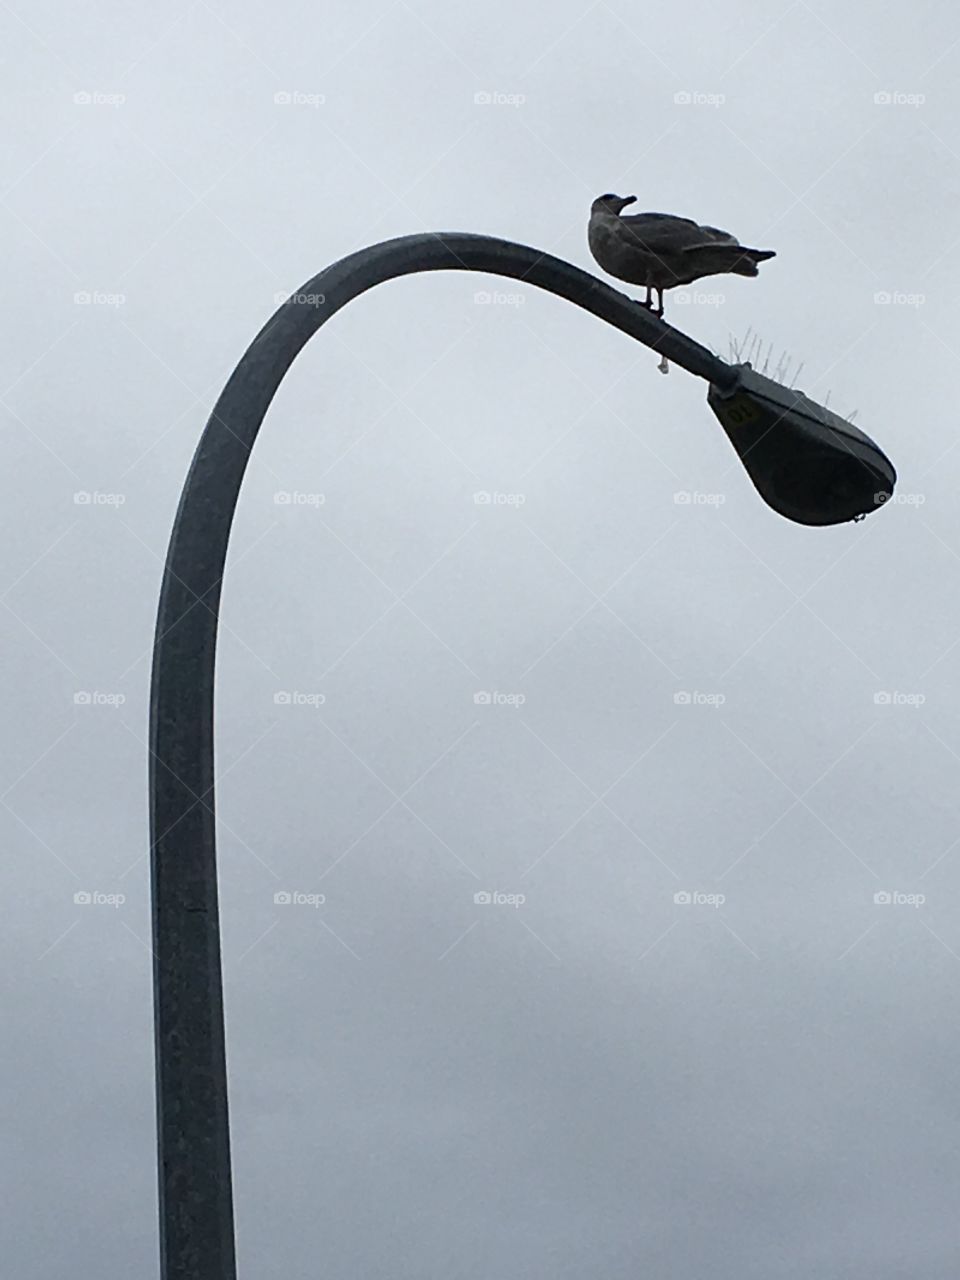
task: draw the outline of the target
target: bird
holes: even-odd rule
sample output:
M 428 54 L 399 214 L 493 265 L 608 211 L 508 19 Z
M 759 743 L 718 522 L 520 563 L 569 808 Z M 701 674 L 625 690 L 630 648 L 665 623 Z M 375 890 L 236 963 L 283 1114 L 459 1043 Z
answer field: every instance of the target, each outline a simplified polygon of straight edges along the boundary
M 729 273 L 745 276 L 758 276 L 758 263 L 776 256 L 774 250 L 759 250 L 743 246 L 728 232 L 675 215 L 651 212 L 622 216 L 622 209 L 636 202 L 637 197 L 607 193 L 592 202 L 588 232 L 589 247 L 597 263 L 609 274 L 629 283 L 646 286 L 646 298 L 637 302 L 663 317 L 663 290 L 687 284 L 708 275 Z M 651 300 L 651 290 L 658 295 L 657 306 Z

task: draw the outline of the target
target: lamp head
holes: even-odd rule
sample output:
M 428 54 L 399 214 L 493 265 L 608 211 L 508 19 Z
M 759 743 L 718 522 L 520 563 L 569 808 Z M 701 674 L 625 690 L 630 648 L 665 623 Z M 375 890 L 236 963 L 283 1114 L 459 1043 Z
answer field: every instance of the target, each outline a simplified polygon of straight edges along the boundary
M 831 525 L 864 517 L 891 498 L 897 476 L 891 462 L 864 432 L 803 394 L 756 373 L 748 363 L 737 366 L 738 378 L 730 388 L 711 385 L 707 399 L 761 496 L 775 510 L 787 518 L 806 525 Z

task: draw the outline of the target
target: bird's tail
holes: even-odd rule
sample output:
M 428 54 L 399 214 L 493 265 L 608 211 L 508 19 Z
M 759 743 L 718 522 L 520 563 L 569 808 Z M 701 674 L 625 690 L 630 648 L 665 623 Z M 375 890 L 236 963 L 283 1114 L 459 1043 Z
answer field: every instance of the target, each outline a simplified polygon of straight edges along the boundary
M 758 275 L 758 263 L 776 256 L 776 252 L 769 250 L 761 250 L 740 246 L 737 251 L 737 258 L 735 262 L 729 269 L 732 273 L 750 277 Z

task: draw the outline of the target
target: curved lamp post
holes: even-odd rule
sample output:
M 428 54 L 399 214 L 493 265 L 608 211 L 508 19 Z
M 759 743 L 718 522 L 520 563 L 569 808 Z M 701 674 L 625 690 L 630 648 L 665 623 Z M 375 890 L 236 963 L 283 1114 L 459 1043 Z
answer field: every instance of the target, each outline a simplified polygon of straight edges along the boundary
M 151 866 L 159 1164 L 161 1263 L 163 1280 L 235 1280 L 235 1260 L 215 843 L 214 774 L 214 678 L 219 599 L 231 524 L 247 461 L 268 407 L 285 373 L 314 332 L 345 303 L 382 281 L 420 271 L 467 269 L 518 279 L 565 298 L 711 383 L 709 401 L 764 498 L 786 516 L 804 523 L 834 523 L 859 516 L 890 495 L 895 477 L 892 466 L 870 439 L 795 392 L 788 392 L 744 366 L 730 366 L 626 296 L 564 261 L 521 245 L 475 234 L 406 236 L 359 251 L 322 271 L 280 307 L 243 356 L 217 402 L 199 444 L 180 501 L 166 560 L 155 639 L 150 722 Z

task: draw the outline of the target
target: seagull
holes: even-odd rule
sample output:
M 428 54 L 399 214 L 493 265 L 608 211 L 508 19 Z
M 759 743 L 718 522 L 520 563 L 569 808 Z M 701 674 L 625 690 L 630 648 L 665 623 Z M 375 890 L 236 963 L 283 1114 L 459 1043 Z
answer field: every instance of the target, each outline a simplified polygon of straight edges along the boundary
M 663 316 L 663 290 L 690 283 L 704 276 L 727 273 L 748 276 L 758 276 L 758 263 L 775 256 L 775 251 L 743 247 L 734 236 L 717 228 L 699 224 L 690 219 L 662 213 L 650 212 L 620 216 L 625 207 L 636 202 L 637 197 L 605 194 L 592 201 L 588 234 L 589 247 L 598 264 L 611 275 L 632 284 L 646 286 L 646 297 L 640 304 Z M 659 296 L 656 308 L 651 299 L 651 289 Z

